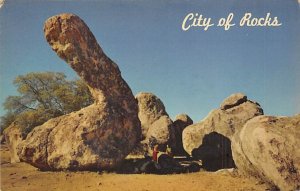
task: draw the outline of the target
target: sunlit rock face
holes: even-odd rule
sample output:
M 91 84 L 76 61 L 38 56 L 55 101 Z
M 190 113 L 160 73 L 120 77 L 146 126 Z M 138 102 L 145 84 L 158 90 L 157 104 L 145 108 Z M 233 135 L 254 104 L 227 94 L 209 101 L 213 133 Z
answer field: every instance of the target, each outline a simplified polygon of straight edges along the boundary
M 248 121 L 243 127 L 239 133 L 235 134 L 232 140 L 232 144 L 233 158 L 240 173 L 253 176 L 278 187 L 281 190 L 297 190 L 300 186 L 300 151 L 299 147 L 300 143 L 300 114 L 292 117 L 258 116 Z
M 239 93 L 231 95 L 222 102 L 219 109 L 212 110 L 203 120 L 187 127 L 183 131 L 182 140 L 185 151 L 190 155 L 202 161 L 204 168 L 213 171 L 224 168 L 229 168 L 236 167 L 232 158 L 231 144 L 231 140 L 234 134 L 240 131 L 246 122 L 256 116 L 262 115 L 263 111 L 259 104 L 250 100 L 248 100 L 246 95 Z
M 141 136 L 140 122 L 138 118 L 138 106 L 130 88 L 124 80 L 118 67 L 110 58 L 106 56 L 93 35 L 87 26 L 78 16 L 71 14 L 60 14 L 50 18 L 45 22 L 44 29 L 46 40 L 59 57 L 66 61 L 71 67 L 87 84 L 95 100 L 95 103 L 78 111 L 52 119 L 40 126 L 36 127 L 18 147 L 18 153 L 21 160 L 29 163 L 43 170 L 59 170 L 63 169 L 82 170 L 94 169 L 98 170 L 111 169 L 116 168 L 133 148 L 139 140 Z
M 167 144 L 174 149 L 176 148 L 175 133 L 173 126 L 173 122 L 167 113 L 164 105 L 162 101 L 155 95 L 151 93 L 145 92 L 140 92 L 135 96 L 138 103 L 138 116 L 141 122 L 142 134 L 142 139 L 141 143 L 144 151 L 148 151 L 149 154 L 152 154 L 152 146 L 154 145 L 149 144 L 153 139 L 156 145 L 158 143 L 161 149 L 164 150 Z

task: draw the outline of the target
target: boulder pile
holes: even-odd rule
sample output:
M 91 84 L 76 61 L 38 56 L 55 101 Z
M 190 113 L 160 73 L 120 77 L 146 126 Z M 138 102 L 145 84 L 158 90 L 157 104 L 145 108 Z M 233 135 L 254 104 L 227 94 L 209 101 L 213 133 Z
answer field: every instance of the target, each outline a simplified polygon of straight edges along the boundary
M 157 144 L 161 147 L 165 147 L 168 143 L 172 149 L 176 149 L 175 133 L 173 125 L 173 122 L 167 113 L 164 105 L 162 101 L 158 97 L 151 93 L 142 92 L 136 95 L 136 99 L 138 103 L 138 117 L 141 122 L 142 134 L 142 140 L 141 144 L 144 146 L 144 150 L 148 151 L 150 155 L 152 151 L 150 141 L 156 141 L 152 144 Z
M 256 116 L 263 114 L 263 110 L 258 103 L 248 100 L 246 95 L 239 93 L 230 96 L 223 101 L 219 109 L 216 109 L 210 112 L 207 117 L 198 123 L 189 126 L 184 129 L 182 137 L 183 142 L 183 146 L 186 152 L 196 158 L 202 160 L 203 166 L 206 170 L 214 171 L 219 169 L 236 167 L 232 158 L 231 144 L 231 140 L 234 134 L 239 131 L 248 120 Z
M 152 93 L 139 93 L 134 97 L 130 88 L 124 80 L 118 67 L 103 51 L 87 26 L 78 16 L 71 14 L 60 14 L 50 18 L 45 22 L 44 31 L 47 42 L 60 58 L 66 61 L 75 72 L 86 82 L 95 101 L 92 105 L 75 112 L 52 119 L 32 130 L 23 141 L 21 132 L 15 122 L 4 131 L 4 136 L 12 155 L 11 162 L 25 161 L 42 170 L 106 170 L 117 169 L 132 150 L 140 146 L 151 155 L 152 143 L 157 144 L 164 150 L 168 144 L 176 155 L 191 155 L 194 159 L 201 160 L 203 168 L 210 171 L 215 171 L 220 169 L 237 167 L 240 173 L 258 178 L 277 187 L 282 190 L 300 190 L 300 114 L 293 117 L 280 117 L 264 116 L 261 106 L 257 103 L 248 99 L 246 95 L 240 93 L 232 94 L 222 102 L 219 108 L 213 110 L 201 121 L 194 124 L 191 118 L 185 114 L 178 115 L 173 122 L 169 116 L 162 101 Z M 199 165 L 194 165 L 195 168 L 189 169 L 174 163 L 171 153 L 162 155 L 159 159 L 159 164 L 170 172 L 199 171 Z M 133 172 L 151 172 L 156 164 L 149 156 L 139 162 L 129 163 L 128 167 Z

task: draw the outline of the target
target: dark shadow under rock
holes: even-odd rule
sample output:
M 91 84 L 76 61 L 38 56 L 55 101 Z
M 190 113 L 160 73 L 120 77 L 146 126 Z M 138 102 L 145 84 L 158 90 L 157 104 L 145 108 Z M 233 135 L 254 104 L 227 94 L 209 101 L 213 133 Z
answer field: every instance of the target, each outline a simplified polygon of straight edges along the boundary
M 216 171 L 220 169 L 229 168 L 234 168 L 235 164 L 232 157 L 231 144 L 231 140 L 226 137 L 218 133 L 214 132 L 213 132 L 204 136 L 202 144 L 199 148 L 195 149 L 191 152 L 193 157 L 202 161 L 202 165 L 205 170 L 210 171 Z
M 150 174 L 172 174 L 187 173 L 196 172 L 200 171 L 201 165 L 200 167 L 199 162 L 191 160 L 191 158 L 173 158 L 165 154 L 162 154 L 158 159 L 157 163 L 153 161 L 150 157 L 148 158 L 144 158 L 126 159 L 116 172 L 122 174 L 139 174 L 143 173 Z

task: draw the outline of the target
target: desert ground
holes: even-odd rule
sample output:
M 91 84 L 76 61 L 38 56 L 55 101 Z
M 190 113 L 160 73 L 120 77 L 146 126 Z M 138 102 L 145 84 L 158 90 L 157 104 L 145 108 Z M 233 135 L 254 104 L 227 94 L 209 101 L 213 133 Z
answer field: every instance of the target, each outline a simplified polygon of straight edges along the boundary
M 77 190 L 100 191 L 155 191 L 159 190 L 170 191 L 176 190 L 185 191 L 230 190 L 230 191 L 237 190 L 249 191 L 256 190 L 268 190 L 268 187 L 264 184 L 254 179 L 243 177 L 235 173 L 231 173 L 227 171 L 219 172 L 208 172 L 202 171 L 194 173 L 182 174 L 161 175 L 149 174 L 122 174 L 103 172 L 86 172 L 88 171 L 74 172 L 67 171 L 61 172 L 42 172 L 28 164 L 22 162 L 13 164 L 10 163 L 9 151 L 6 145 L 1 145 L 1 191 L 24 191 L 63 190 L 70 191 Z

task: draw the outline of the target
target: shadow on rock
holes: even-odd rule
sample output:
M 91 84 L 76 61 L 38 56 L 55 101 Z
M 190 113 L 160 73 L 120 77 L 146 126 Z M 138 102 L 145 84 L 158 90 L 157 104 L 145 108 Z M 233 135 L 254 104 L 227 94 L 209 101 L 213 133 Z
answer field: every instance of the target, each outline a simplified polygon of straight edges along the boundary
M 235 164 L 233 158 L 232 159 L 231 143 L 230 139 L 218 133 L 214 132 L 213 132 L 204 136 L 202 145 L 198 148 L 192 151 L 192 155 L 193 157 L 202 161 L 203 168 L 208 171 L 216 171 L 220 169 L 229 168 L 234 168 Z

